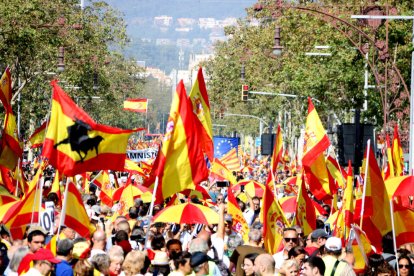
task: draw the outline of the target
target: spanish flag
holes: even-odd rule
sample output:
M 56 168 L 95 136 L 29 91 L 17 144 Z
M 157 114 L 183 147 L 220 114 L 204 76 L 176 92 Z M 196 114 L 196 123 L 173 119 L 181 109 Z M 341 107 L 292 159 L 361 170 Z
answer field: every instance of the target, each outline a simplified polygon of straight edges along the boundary
M 16 118 L 12 111 L 11 106 L 9 107 L 5 106 L 6 110 L 5 118 L 3 127 L 4 129 L 3 135 L 1 138 L 0 164 L 10 169 L 14 169 L 16 167 L 18 160 L 22 155 L 23 151 L 18 136 L 17 129 Z
M 148 99 L 143 98 L 139 98 L 137 99 L 128 99 L 124 101 L 124 110 L 126 110 L 134 112 L 145 113 L 147 112 L 148 104 Z
M 263 238 L 265 250 L 270 254 L 274 254 L 277 253 L 282 241 L 283 237 L 282 233 L 283 229 L 288 223 L 284 215 L 279 202 L 275 198 L 273 193 L 267 185 L 265 185 L 265 190 L 263 200 L 263 207 L 261 210 L 261 220 L 263 224 Z
M 3 104 L 6 108 L 7 110 L 10 106 L 11 108 L 12 90 L 12 83 L 10 69 L 11 68 L 7 67 L 0 80 L 0 99 Z
M 85 238 L 90 238 L 93 233 L 96 229 L 90 222 L 89 218 L 86 211 L 83 203 L 81 194 L 80 193 L 73 182 L 70 182 L 65 185 L 68 185 L 64 200 L 63 207 L 61 215 L 63 217 L 62 220 L 64 225 L 75 230 L 79 235 Z
M 16 188 L 15 183 L 13 183 L 12 179 L 11 172 L 8 168 L 1 166 L 0 167 L 0 185 L 5 187 L 10 193 L 14 193 Z
M 107 170 L 102 170 L 98 177 L 95 178 L 94 183 L 100 188 L 100 192 L 99 197 L 101 200 L 101 202 L 110 207 L 114 206 L 113 205 L 113 194 L 115 190 L 111 183 L 109 174 Z
M 209 178 L 214 181 L 210 181 L 213 182 L 219 180 L 219 181 L 224 180 L 228 180 L 232 185 L 236 185 L 237 181 L 235 177 L 229 169 L 221 162 L 216 158 L 214 158 L 212 164 L 210 168 L 210 173 Z
M 298 190 L 296 210 L 295 218 L 293 223 L 294 223 L 302 227 L 304 233 L 310 233 L 316 229 L 316 214 L 314 206 L 311 199 L 309 197 L 306 188 L 305 182 L 302 175 L 302 180 L 300 186 Z
M 386 136 L 386 143 L 387 161 L 387 165 L 388 165 L 387 169 L 384 174 L 383 178 L 386 180 L 387 179 L 390 177 L 394 177 L 395 175 L 394 167 L 392 150 L 390 142 L 390 138 L 388 134 Z
M 198 71 L 197 78 L 190 92 L 189 97 L 192 103 L 193 111 L 197 117 L 196 124 L 200 126 L 196 127 L 201 131 L 202 146 L 205 153 L 210 161 L 212 161 L 214 157 L 214 150 L 213 137 L 212 124 L 210 112 L 210 107 L 209 100 L 201 66 Z
M 31 145 L 31 148 L 36 148 L 42 146 L 45 138 L 47 122 L 46 120 L 41 126 L 34 131 L 32 135 L 28 139 Z
M 87 171 L 95 171 L 105 169 L 121 171 L 124 167 L 128 139 L 131 133 L 143 129 L 126 130 L 98 124 L 83 110 L 74 103 L 59 86 L 56 80 L 51 82 L 53 89 L 52 109 L 43 150 L 42 155 L 49 159 L 49 163 L 66 176 L 72 176 Z
M 393 213 L 395 225 L 395 230 L 396 244 L 397 248 L 405 244 L 414 243 L 414 210 L 406 207 L 402 205 L 401 200 L 393 200 Z
M 394 128 L 394 133 L 392 147 L 392 154 L 395 171 L 395 176 L 402 176 L 404 173 L 404 159 L 403 152 L 399 136 L 398 130 L 398 126 L 396 124 Z
M 243 215 L 243 212 L 241 211 L 236 199 L 231 189 L 228 189 L 228 203 L 227 210 L 228 214 L 232 215 L 233 222 L 232 226 L 233 230 L 234 231 L 239 234 L 240 234 L 246 244 L 248 240 L 249 227 Z
M 162 147 L 154 164 L 154 168 L 159 182 L 157 192 L 157 202 L 185 189 L 195 189 L 195 186 L 208 178 L 208 171 L 201 145 L 202 141 L 196 127 L 195 116 L 192 110 L 191 103 L 186 94 L 183 81 L 180 81 L 173 98 L 172 104 Z
M 305 141 L 303 152 L 302 165 L 310 167 L 314 161 L 330 146 L 330 142 L 325 130 L 319 117 L 314 107 L 310 97 L 308 97 L 308 115 L 306 121 L 305 136 L 304 143 Z
M 282 160 L 283 152 L 283 136 L 280 125 L 279 123 L 278 126 L 277 131 L 275 139 L 275 144 L 273 150 L 271 162 L 271 172 L 274 176 L 276 172 L 277 174 L 277 167 L 278 163 Z

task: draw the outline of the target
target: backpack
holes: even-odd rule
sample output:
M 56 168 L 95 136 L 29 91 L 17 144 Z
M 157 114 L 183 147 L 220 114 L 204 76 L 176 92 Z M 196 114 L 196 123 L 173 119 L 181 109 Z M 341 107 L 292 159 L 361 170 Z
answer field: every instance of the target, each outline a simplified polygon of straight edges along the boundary
M 217 266 L 222 276 L 229 276 L 231 275 L 230 271 L 224 263 L 222 259 L 221 261 L 218 257 L 218 255 L 217 251 L 213 245 L 212 249 L 214 254 L 214 258 L 213 260 L 214 262 Z

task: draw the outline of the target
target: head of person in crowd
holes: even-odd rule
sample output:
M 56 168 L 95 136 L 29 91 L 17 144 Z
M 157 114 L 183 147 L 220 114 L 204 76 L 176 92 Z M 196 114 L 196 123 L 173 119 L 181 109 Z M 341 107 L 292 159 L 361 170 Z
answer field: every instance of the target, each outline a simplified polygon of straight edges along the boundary
M 190 263 L 192 255 L 188 252 L 181 252 L 176 254 L 175 254 L 173 259 L 174 265 L 177 271 L 181 272 L 183 275 L 187 275 L 191 274 L 192 270 Z
M 65 226 L 61 226 L 61 232 L 64 236 L 67 239 L 74 240 L 76 236 L 76 231 L 73 229 Z
M 396 271 L 393 268 L 389 263 L 385 262 L 378 266 L 375 272 L 368 275 L 385 276 L 393 276 L 397 275 Z
M 104 231 L 99 229 L 93 233 L 92 240 L 93 244 L 92 249 L 95 249 L 104 250 L 106 246 L 106 235 Z
M 237 234 L 231 234 L 228 238 L 227 243 L 227 247 L 225 247 L 225 252 L 226 256 L 230 256 L 234 253 L 233 252 L 238 246 L 243 245 L 244 242 L 241 236 Z
M 195 252 L 191 254 L 190 265 L 196 275 L 208 275 L 209 273 L 209 268 L 208 261 L 210 261 L 210 259 L 206 253 L 202 252 Z
M 151 262 L 151 267 L 150 265 L 149 272 L 152 273 L 160 273 L 163 275 L 168 275 L 170 272 L 170 268 L 169 259 L 167 253 L 163 251 L 157 251 L 154 256 L 154 257 Z
M 110 261 L 109 268 L 109 273 L 112 275 L 119 275 L 121 272 L 122 264 L 124 260 L 124 253 L 121 247 L 116 245 L 112 247 L 111 248 L 108 253 Z
M 288 259 L 293 259 L 298 263 L 299 267 L 302 267 L 303 262 L 308 255 L 304 247 L 300 246 L 295 246 L 288 251 Z
M 329 237 L 328 233 L 323 229 L 315 229 L 311 234 L 311 240 L 312 246 L 320 248 L 320 247 L 325 245 L 326 241 Z
M 283 242 L 284 250 L 286 254 L 294 247 L 298 245 L 298 236 L 295 228 L 288 227 L 283 229 Z
M 395 254 L 394 249 L 394 245 L 392 232 L 391 231 L 387 233 L 382 237 L 382 243 L 383 253 Z
M 237 198 L 238 205 L 241 211 L 244 212 L 246 208 L 246 204 L 241 200 Z
M 256 229 L 250 229 L 248 236 L 249 240 L 249 244 L 255 246 L 260 246 L 262 239 L 262 232 L 260 230 Z
M 124 256 L 129 253 L 132 249 L 131 245 L 129 241 L 128 233 L 127 232 L 123 230 L 118 230 L 120 231 L 117 231 L 114 238 L 115 242 L 116 245 L 120 246 L 123 250 Z
M 331 255 L 337 258 L 339 258 L 340 255 L 341 257 L 342 251 L 342 242 L 340 238 L 334 237 L 329 237 L 326 242 L 324 248 L 325 246 L 325 253 L 329 255 Z
M 233 219 L 231 215 L 229 214 L 225 214 L 224 218 L 225 228 L 225 234 L 228 236 L 232 234 L 233 232 Z
M 244 272 L 244 275 L 249 276 L 255 275 L 254 274 L 254 264 L 256 257 L 260 254 L 256 253 L 250 253 L 246 255 L 243 260 L 242 268 Z
M 208 245 L 206 240 L 201 238 L 195 238 L 190 242 L 189 251 L 192 255 L 193 254 L 196 252 L 200 252 L 207 253 L 207 252 L 209 249 Z
M 31 269 L 34 269 L 38 271 L 43 275 L 48 275 L 54 268 L 55 264 L 57 264 L 61 262 L 59 259 L 55 258 L 51 251 L 47 249 L 43 248 L 39 248 L 33 255 L 32 258 L 33 262 L 33 266 Z M 29 270 L 28 274 L 30 274 L 30 270 Z
M 135 220 L 138 218 L 138 208 L 134 206 L 133 206 L 131 207 L 130 207 L 128 212 L 129 216 L 130 219 Z
M 132 231 L 130 237 L 131 240 L 136 242 L 136 243 L 141 245 L 142 246 L 144 245 L 145 241 L 145 234 L 144 230 L 140 227 L 139 226 L 135 226 Z
M 224 195 L 220 193 L 218 193 L 216 198 L 216 202 L 217 204 L 224 203 Z
M 73 268 L 73 275 L 76 276 L 93 276 L 94 274 L 94 267 L 90 261 L 87 260 L 89 259 L 79 259 L 81 260 L 77 261 Z
M 294 276 L 298 275 L 300 267 L 296 260 L 294 259 L 288 259 L 283 262 L 281 267 L 278 273 L 284 276 Z
M 384 257 L 382 255 L 374 253 L 368 257 L 368 271 L 369 271 L 373 273 L 378 270 L 376 269 L 383 264 L 384 263 L 385 263 Z
M 29 230 L 28 231 L 27 239 L 28 245 L 30 252 L 34 253 L 45 245 L 45 241 L 47 233 L 46 230 L 39 226 L 31 226 Z
M 74 244 L 72 240 L 68 239 L 58 240 L 56 254 L 59 259 L 64 259 L 62 260 L 70 261 L 72 258 L 72 254 L 74 246 Z
M 117 228 L 118 230 L 115 232 L 121 231 L 125 231 L 129 237 L 129 234 L 130 236 L 131 230 L 130 225 L 127 220 L 123 220 L 118 223 Z
M 178 239 L 170 239 L 166 244 L 166 248 L 170 259 L 172 259 L 174 255 L 178 255 L 183 251 L 182 248 L 182 244 L 180 240 Z
M 260 212 L 260 198 L 256 196 L 255 195 L 252 199 L 253 205 L 253 209 L 256 214 L 259 214 Z
M 300 276 L 323 276 L 325 272 L 325 264 L 321 257 L 316 256 L 312 256 L 305 260 L 302 269 Z
M 155 251 L 159 251 L 163 249 L 165 246 L 165 239 L 163 235 L 161 234 L 155 234 L 151 241 L 151 249 Z
M 133 250 L 127 254 L 124 261 L 122 265 L 122 269 L 125 274 L 125 276 L 131 276 L 139 274 L 144 266 L 145 258 L 146 257 L 145 252 L 136 250 Z
M 266 276 L 275 275 L 275 263 L 274 259 L 270 254 L 264 253 L 259 255 L 258 255 L 255 260 L 254 265 L 255 275 L 262 276 Z
M 110 257 L 106 254 L 97 254 L 91 257 L 91 263 L 97 271 L 104 275 L 109 275 L 110 259 Z
M 112 231 L 114 235 L 117 231 L 121 230 L 119 228 L 119 226 L 118 228 L 120 222 L 125 221 L 127 222 L 127 218 L 124 216 L 117 216 L 117 217 L 113 223 L 113 229 Z
M 18 268 L 24 256 L 25 257 L 29 251 L 29 250 L 26 246 L 22 246 L 17 248 L 11 257 L 11 259 L 9 263 L 9 267 L 12 272 L 16 272 L 17 273 Z
M 298 235 L 298 245 L 303 246 L 305 246 L 305 237 L 304 233 L 303 228 L 298 225 L 293 225 L 295 226 L 292 226 L 296 231 Z
M 325 228 L 325 224 L 323 220 L 319 219 L 316 219 L 316 229 L 323 229 Z
M 346 262 L 352 267 L 354 267 L 356 259 L 355 258 L 354 254 L 352 250 L 352 247 L 348 248 L 349 247 L 345 247 L 345 249 L 342 255 L 341 260 L 342 260 Z
M 399 275 L 402 276 L 410 276 L 414 275 L 413 264 L 411 261 L 411 259 L 406 255 L 401 255 L 398 259 L 398 265 L 397 269 L 399 270 Z

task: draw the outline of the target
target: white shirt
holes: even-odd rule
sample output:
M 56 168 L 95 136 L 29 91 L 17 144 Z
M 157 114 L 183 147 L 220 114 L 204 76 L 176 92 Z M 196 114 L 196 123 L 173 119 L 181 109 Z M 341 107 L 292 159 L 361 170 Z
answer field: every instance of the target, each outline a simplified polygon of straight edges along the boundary
M 43 274 L 42 274 L 36 269 L 32 267 L 33 268 L 30 268 L 28 272 L 25 274 L 23 275 L 30 276 L 43 276 Z
M 273 255 L 273 257 L 275 261 L 275 268 L 279 270 L 281 267 L 284 261 L 287 259 L 284 254 L 284 250 L 281 251 Z

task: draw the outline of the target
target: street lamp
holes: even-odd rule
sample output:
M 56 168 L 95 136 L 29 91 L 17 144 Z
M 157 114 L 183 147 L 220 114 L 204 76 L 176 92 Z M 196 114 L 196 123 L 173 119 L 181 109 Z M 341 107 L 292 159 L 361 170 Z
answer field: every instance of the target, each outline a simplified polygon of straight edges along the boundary
M 58 61 L 57 68 L 58 72 L 63 72 L 65 68 L 64 59 L 64 47 L 60 46 L 62 47 L 59 47 L 58 56 Z
M 411 57 L 411 74 L 410 97 L 410 122 L 409 133 L 410 131 L 409 138 L 409 174 L 413 174 L 414 156 L 414 50 Z M 413 31 L 412 42 L 414 45 L 414 16 L 395 16 L 373 15 L 352 15 L 351 18 L 354 19 L 388 19 L 413 20 Z
M 280 27 L 278 26 L 276 26 L 275 30 L 274 41 L 275 43 L 272 49 L 272 54 L 275 56 L 280 56 L 282 53 L 283 48 L 280 44 Z

